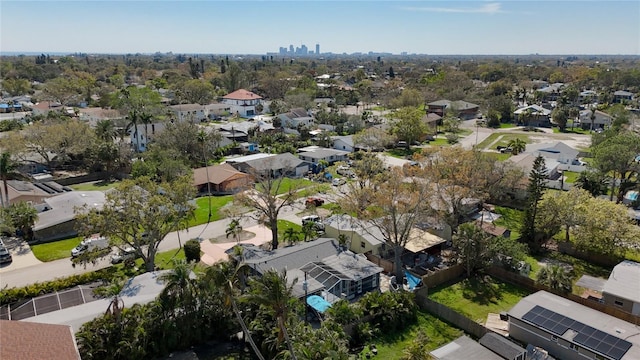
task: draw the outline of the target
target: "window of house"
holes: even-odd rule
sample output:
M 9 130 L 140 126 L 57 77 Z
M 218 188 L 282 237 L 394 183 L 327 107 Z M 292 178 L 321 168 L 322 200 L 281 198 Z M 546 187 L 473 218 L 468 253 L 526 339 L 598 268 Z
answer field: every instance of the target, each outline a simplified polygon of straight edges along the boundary
M 617 300 L 613 302 L 615 303 L 614 304 L 617 306 L 623 306 L 623 302 L 618 300 Z
M 558 337 L 556 335 L 552 335 L 551 340 L 556 342 L 558 341 Z
M 570 348 L 576 351 L 580 350 L 579 349 L 579 346 L 575 344 L 571 343 L 570 346 Z
M 364 248 L 366 247 L 365 243 L 363 240 L 361 243 L 361 247 Z

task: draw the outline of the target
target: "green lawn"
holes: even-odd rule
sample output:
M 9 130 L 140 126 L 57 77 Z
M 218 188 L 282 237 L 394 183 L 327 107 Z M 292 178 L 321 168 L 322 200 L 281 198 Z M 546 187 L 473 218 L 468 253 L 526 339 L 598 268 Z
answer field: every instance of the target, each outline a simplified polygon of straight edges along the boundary
M 519 230 L 521 226 L 522 211 L 520 210 L 500 206 L 496 206 L 494 211 L 498 214 L 502 215 L 498 220 L 494 221 L 495 225 L 504 227 L 510 230 L 512 239 L 518 239 L 520 236 Z
M 71 185 L 69 187 L 77 191 L 96 191 L 94 190 L 104 191 L 115 187 L 120 183 L 117 181 L 98 181 L 96 182 L 90 182 Z
M 207 223 L 208 219 L 209 211 L 209 202 L 208 197 L 204 196 L 196 199 L 197 208 L 195 211 L 195 217 L 189 220 L 188 225 L 190 227 L 202 224 Z M 225 196 L 211 196 L 211 221 L 219 220 L 223 217 L 219 210 L 233 200 L 233 196 L 229 195 Z
M 477 277 L 469 278 L 450 286 L 436 288 L 430 292 L 430 298 L 455 310 L 461 314 L 480 323 L 485 323 L 488 313 L 499 313 L 510 309 L 524 297 L 531 293 L 527 290 L 501 281 L 487 276 L 481 279 Z
M 305 188 L 313 184 L 313 182 L 309 180 L 300 178 L 295 179 L 284 177 L 275 195 L 280 195 L 288 192 L 291 188 L 298 190 Z M 258 189 L 260 190 L 260 184 L 257 184 Z
M 302 228 L 301 226 L 292 222 L 285 220 L 278 220 L 278 238 L 281 244 L 284 242 L 285 237 L 284 235 L 287 230 L 287 229 L 292 228 L 299 234 Z M 298 235 L 300 239 L 303 236 L 299 235 Z
M 563 173 L 565 177 L 565 178 L 564 182 L 569 183 L 575 183 L 578 178 L 580 174 L 581 173 L 569 171 L 564 171 Z
M 472 134 L 473 132 L 472 130 L 466 129 L 459 129 L 459 130 L 456 134 L 460 136 L 460 137 L 464 137 Z
M 478 149 L 487 149 L 491 145 L 490 150 L 495 150 L 497 146 L 507 146 L 510 141 L 516 139 L 520 139 L 526 142 L 526 143 L 530 143 L 529 135 L 525 134 L 507 133 L 493 133 L 479 144 L 478 145 Z M 499 139 L 500 141 L 494 142 Z
M 447 146 L 451 145 L 445 137 L 437 137 L 434 141 L 430 141 L 428 144 L 432 146 Z
M 401 332 L 382 334 L 371 342 L 376 344 L 378 355 L 374 358 L 395 360 L 403 358 L 403 351 L 415 340 L 418 333 L 421 329 L 427 335 L 429 340 L 427 346 L 429 351 L 433 350 L 457 338 L 463 334 L 462 331 L 444 322 L 425 311 L 419 311 L 418 316 L 417 323 L 407 327 Z M 361 358 L 365 358 L 366 348 L 361 355 Z
M 517 125 L 512 123 L 500 123 L 499 129 L 513 128 L 517 127 Z
M 500 153 L 490 152 L 486 152 L 485 154 L 490 157 L 495 158 L 496 161 L 505 161 L 509 159 L 512 155 L 511 153 Z
M 404 159 L 408 156 L 414 155 L 413 154 L 421 151 L 421 149 L 419 148 L 415 148 L 411 147 L 409 148 L 396 148 L 390 149 L 385 152 L 385 154 L 394 157 Z
M 43 262 L 47 262 L 71 257 L 71 250 L 77 246 L 82 241 L 82 237 L 71 238 L 42 244 L 31 245 L 31 250 L 37 259 Z

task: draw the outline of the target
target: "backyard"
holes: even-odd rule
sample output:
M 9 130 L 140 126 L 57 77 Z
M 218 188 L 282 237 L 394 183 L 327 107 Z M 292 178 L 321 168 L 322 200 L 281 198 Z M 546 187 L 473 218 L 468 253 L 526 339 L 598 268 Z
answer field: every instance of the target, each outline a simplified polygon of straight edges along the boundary
M 433 300 L 447 306 L 465 316 L 473 320 L 481 323 L 485 322 L 489 313 L 499 313 L 502 311 L 507 311 L 515 305 L 524 297 L 531 293 L 527 290 L 511 284 L 502 282 L 489 276 L 483 277 L 477 277 L 467 278 L 453 285 L 437 287 L 430 291 L 429 297 Z
M 89 182 L 71 185 L 69 187 L 76 191 L 104 191 L 115 187 L 120 183 L 117 181 L 95 181 L 93 182 Z
M 383 359 L 402 359 L 404 350 L 416 339 L 419 332 L 421 331 L 428 337 L 427 348 L 429 351 L 433 350 L 457 338 L 463 334 L 461 330 L 453 327 L 425 311 L 420 310 L 418 313 L 418 318 L 416 323 L 407 327 L 401 332 L 383 334 L 376 338 L 371 342 L 375 344 L 378 351 L 376 358 Z M 365 348 L 361 354 L 361 358 L 366 358 L 365 356 L 367 349 Z

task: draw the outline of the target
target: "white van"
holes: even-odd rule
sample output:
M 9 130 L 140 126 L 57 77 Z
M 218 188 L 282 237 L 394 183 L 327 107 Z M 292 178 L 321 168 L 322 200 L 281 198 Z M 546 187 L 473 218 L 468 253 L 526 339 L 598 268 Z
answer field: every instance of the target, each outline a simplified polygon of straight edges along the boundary
M 109 242 L 107 238 L 98 234 L 95 234 L 82 240 L 80 244 L 71 250 L 71 256 L 76 257 L 82 254 L 87 251 L 92 251 L 98 249 L 105 249 L 109 247 Z

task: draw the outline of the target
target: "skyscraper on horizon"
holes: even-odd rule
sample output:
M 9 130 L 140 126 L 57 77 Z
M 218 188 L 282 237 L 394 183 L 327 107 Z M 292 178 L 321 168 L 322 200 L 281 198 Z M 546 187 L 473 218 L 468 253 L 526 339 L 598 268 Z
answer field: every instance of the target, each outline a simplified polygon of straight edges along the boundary
M 315 54 L 318 55 L 320 54 L 320 44 L 317 43 L 315 46 Z

